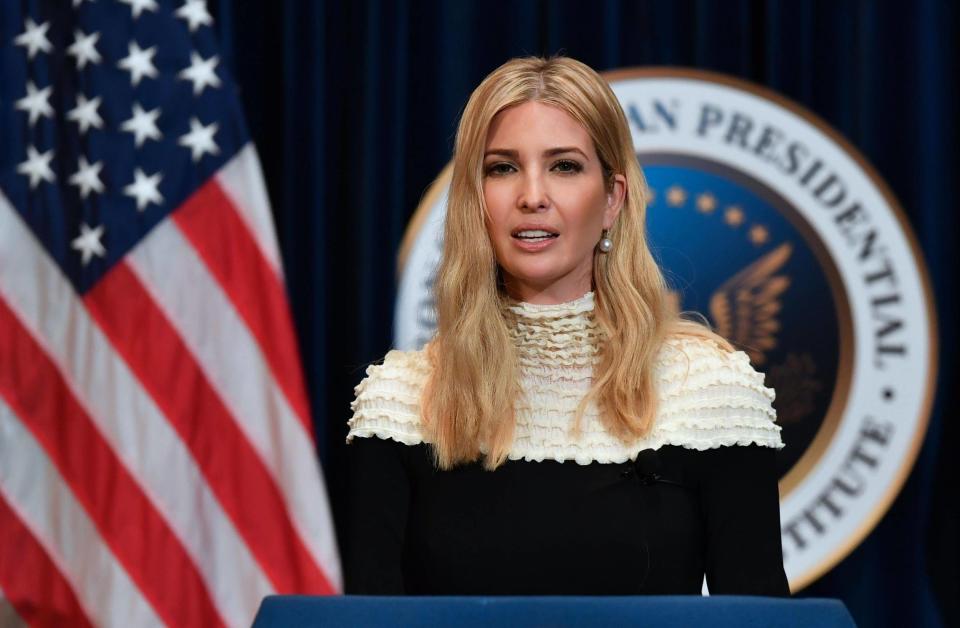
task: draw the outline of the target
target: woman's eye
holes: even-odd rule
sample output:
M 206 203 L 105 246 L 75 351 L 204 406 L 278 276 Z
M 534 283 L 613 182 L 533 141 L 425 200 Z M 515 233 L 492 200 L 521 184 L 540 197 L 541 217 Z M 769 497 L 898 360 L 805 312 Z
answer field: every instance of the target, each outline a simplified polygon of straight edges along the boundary
M 487 174 L 496 175 L 506 174 L 512 170 L 513 166 L 507 163 L 497 163 L 490 166 L 487 170 Z
M 578 162 L 570 160 L 561 160 L 556 163 L 554 167 L 558 169 L 560 172 L 569 173 L 573 173 L 582 171 L 582 166 Z

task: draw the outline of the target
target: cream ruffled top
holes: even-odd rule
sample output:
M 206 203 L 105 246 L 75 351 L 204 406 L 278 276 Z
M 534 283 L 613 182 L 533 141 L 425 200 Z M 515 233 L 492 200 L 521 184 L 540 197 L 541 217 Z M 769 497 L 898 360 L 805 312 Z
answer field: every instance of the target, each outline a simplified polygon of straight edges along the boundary
M 599 419 L 597 406 L 590 402 L 584 415 L 579 439 L 571 434 L 576 407 L 592 384 L 592 370 L 598 354 L 599 329 L 594 318 L 594 292 L 589 292 L 574 301 L 555 305 L 540 305 L 511 301 L 508 306 L 508 317 L 519 358 L 523 393 L 517 402 L 515 438 L 508 458 L 513 459 L 615 463 L 635 458 L 639 451 L 671 444 L 699 450 L 722 446 L 753 444 L 778 448 L 783 447 L 772 403 L 775 391 L 764 386 L 764 375 L 753 369 L 745 352 L 727 352 L 710 340 L 672 337 L 665 342 L 654 365 L 659 401 L 654 427 L 646 437 L 627 446 L 606 431 Z M 423 351 L 389 351 L 382 364 L 369 365 L 365 379 L 355 388 L 347 443 L 355 437 L 378 437 L 412 445 L 425 441 L 420 429 L 419 396 L 430 369 Z

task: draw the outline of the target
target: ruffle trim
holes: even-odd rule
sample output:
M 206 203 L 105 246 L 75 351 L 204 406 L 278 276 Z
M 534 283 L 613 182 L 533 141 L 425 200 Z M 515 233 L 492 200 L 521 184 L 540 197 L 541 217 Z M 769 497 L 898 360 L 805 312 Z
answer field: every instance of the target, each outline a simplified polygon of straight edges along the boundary
M 578 441 L 541 441 L 531 434 L 522 434 L 519 429 L 507 459 L 534 462 L 549 460 L 560 462 L 571 460 L 583 466 L 593 463 L 621 463 L 635 459 L 640 452 L 646 450 L 657 450 L 664 446 L 676 446 L 701 451 L 727 446 L 744 446 L 753 444 L 779 449 L 783 447 L 779 428 L 775 429 L 740 425 L 727 425 L 722 429 L 703 429 L 695 427 L 678 427 L 668 430 L 656 430 L 650 435 L 628 446 L 608 439 L 593 441 L 585 437 Z M 417 445 L 425 442 L 417 426 L 380 417 L 365 416 L 361 422 L 352 427 L 347 438 L 348 444 L 355 438 L 375 437 L 393 440 L 409 446 Z M 488 453 L 482 448 L 482 453 Z
M 506 307 L 520 318 L 537 319 L 570 317 L 589 312 L 593 312 L 595 303 L 593 290 L 576 299 L 561 304 L 533 304 L 508 298 Z
M 566 303 L 540 305 L 508 300 L 505 315 L 510 323 L 510 334 L 517 351 L 518 361 L 522 370 L 533 369 L 541 370 L 582 366 L 591 368 L 595 362 L 600 344 L 600 331 L 594 317 L 594 292 L 588 292 L 577 299 Z
M 703 451 L 724 446 L 747 445 L 755 444 L 778 449 L 784 447 L 777 430 L 769 433 L 759 430 L 726 428 L 721 431 L 704 432 L 699 430 L 672 431 L 668 433 L 654 433 L 630 446 L 618 445 L 583 445 L 571 442 L 547 447 L 526 446 L 521 442 L 517 442 L 508 455 L 508 459 L 536 462 L 547 460 L 554 460 L 560 462 L 571 460 L 582 466 L 595 462 L 604 463 L 621 463 L 635 459 L 640 452 L 646 450 L 657 450 L 664 446 L 672 445 L 694 450 Z
M 783 445 L 773 406 L 774 391 L 764 386 L 764 375 L 754 370 L 744 352 L 728 353 L 710 340 L 684 338 L 670 339 L 658 359 L 656 373 L 660 403 L 654 429 L 647 437 L 626 445 L 608 433 L 599 420 L 594 404 L 589 404 L 585 413 L 580 436 L 575 441 L 570 431 L 575 408 L 589 384 L 568 370 L 563 370 L 563 376 L 573 375 L 573 385 L 563 386 L 544 382 L 531 385 L 531 378 L 525 377 L 526 391 L 517 404 L 517 423 L 513 446 L 508 456 L 512 460 L 575 460 L 578 464 L 623 462 L 634 459 L 640 451 L 674 445 L 698 451 L 724 446 L 756 444 L 780 449 Z M 356 386 L 347 441 L 360 437 L 378 437 L 412 445 L 425 442 L 420 426 L 419 396 L 429 371 L 424 352 L 390 351 L 382 364 L 368 366 L 366 378 Z
M 724 381 L 712 380 L 698 387 L 680 388 L 664 391 L 665 386 L 660 386 L 659 397 L 661 413 L 669 413 L 671 409 L 695 409 L 715 407 L 737 407 L 761 405 L 768 406 L 774 397 L 772 389 L 747 385 L 735 380 Z M 577 405 L 582 397 L 589 390 L 589 385 L 579 382 L 570 382 L 567 386 L 555 385 L 525 385 L 518 407 L 539 408 L 545 411 L 556 410 L 566 410 Z

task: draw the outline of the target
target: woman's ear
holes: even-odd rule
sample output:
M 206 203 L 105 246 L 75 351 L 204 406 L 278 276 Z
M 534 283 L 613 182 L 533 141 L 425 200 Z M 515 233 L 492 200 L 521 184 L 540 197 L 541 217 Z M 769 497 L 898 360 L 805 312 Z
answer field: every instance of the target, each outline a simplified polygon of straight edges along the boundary
M 613 178 L 613 184 L 607 195 L 607 203 L 604 210 L 603 229 L 610 229 L 615 221 L 620 212 L 625 201 L 626 193 L 626 178 L 620 174 L 615 174 Z

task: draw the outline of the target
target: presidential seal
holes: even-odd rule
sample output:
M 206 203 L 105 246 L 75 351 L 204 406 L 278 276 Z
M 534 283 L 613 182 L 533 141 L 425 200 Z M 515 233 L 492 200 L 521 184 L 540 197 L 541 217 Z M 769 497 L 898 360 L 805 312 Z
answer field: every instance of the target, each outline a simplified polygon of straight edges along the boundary
M 717 331 L 745 351 L 777 395 L 774 403 L 786 446 L 779 452 L 782 538 L 786 572 L 794 592 L 804 587 L 845 557 L 871 531 L 893 501 L 913 465 L 926 430 L 936 378 L 936 324 L 929 278 L 916 241 L 894 196 L 859 152 L 819 118 L 773 91 L 733 78 L 696 69 L 622 69 L 605 74 L 629 119 L 637 155 L 649 184 L 648 227 L 652 246 L 681 309 L 703 314 Z M 401 276 L 395 320 L 395 345 L 402 349 L 418 348 L 430 338 L 435 326 L 431 288 L 439 256 L 450 166 L 436 179 L 417 210 L 400 253 Z

